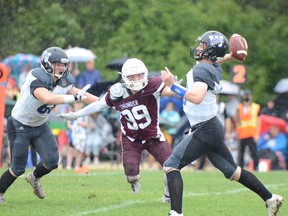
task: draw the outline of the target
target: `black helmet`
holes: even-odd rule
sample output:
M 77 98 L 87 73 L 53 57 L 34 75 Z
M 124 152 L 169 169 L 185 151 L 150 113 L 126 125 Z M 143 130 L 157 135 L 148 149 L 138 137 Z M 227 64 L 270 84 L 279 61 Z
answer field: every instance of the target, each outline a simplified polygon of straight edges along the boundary
M 41 58 L 41 65 L 44 70 L 50 75 L 52 75 L 58 78 L 60 78 L 64 75 L 63 74 L 67 72 L 69 62 L 68 57 L 64 50 L 58 47 L 51 47 L 49 48 L 48 48 L 42 53 Z M 52 63 L 54 63 L 57 62 L 65 64 L 66 68 L 65 72 L 61 75 L 56 75 L 52 66 Z
M 201 36 L 197 38 L 197 42 L 206 44 L 207 48 L 200 52 L 199 52 L 195 49 L 191 48 L 191 52 L 190 55 L 194 55 L 195 60 L 207 59 L 212 61 L 216 61 L 218 56 L 219 57 L 223 57 L 226 53 L 229 48 L 229 44 L 227 38 L 221 33 L 217 31 L 207 31 Z

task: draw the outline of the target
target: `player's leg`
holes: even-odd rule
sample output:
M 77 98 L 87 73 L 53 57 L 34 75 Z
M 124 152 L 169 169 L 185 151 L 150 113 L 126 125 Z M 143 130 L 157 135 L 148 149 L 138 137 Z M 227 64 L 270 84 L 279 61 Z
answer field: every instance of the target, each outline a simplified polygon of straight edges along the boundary
M 1 204 L 5 203 L 4 198 L 3 199 L 4 194 L 17 178 L 17 177 L 21 175 L 25 172 L 25 168 L 27 161 L 28 157 L 29 139 L 30 134 L 29 132 L 29 128 L 12 119 L 12 117 L 9 117 L 7 124 L 7 128 L 10 145 L 11 157 L 11 164 L 10 168 L 5 171 L 0 178 L 0 204 Z
M 163 164 L 168 158 L 172 153 L 172 149 L 168 142 L 167 141 L 153 140 L 147 149 L 147 150 L 150 154 L 154 156 L 154 157 L 160 164 L 163 168 Z M 168 187 L 168 183 L 166 174 L 164 174 L 164 190 L 162 198 L 162 201 L 165 203 L 170 203 L 170 196 Z
M 131 189 L 134 194 L 136 194 L 140 192 L 140 164 L 142 151 L 141 147 L 142 143 L 138 142 L 133 142 L 133 143 L 126 137 L 122 137 L 122 152 L 124 172 L 128 183 L 131 184 Z
M 52 133 L 47 123 L 44 124 L 34 129 L 34 139 L 32 143 L 31 143 L 39 154 L 41 159 L 41 160 L 36 166 L 34 170 L 26 176 L 26 181 L 31 184 L 32 187 L 36 196 L 41 199 L 45 198 L 45 196 L 40 182 L 40 178 L 45 175 L 46 175 L 58 167 L 59 155 L 57 142 L 55 137 Z
M 173 152 L 165 162 L 163 166 L 163 169 L 167 176 L 168 186 L 170 194 L 171 204 L 171 212 L 176 212 L 181 215 L 182 213 L 182 208 L 183 186 L 183 182 L 182 177 L 180 171 L 182 168 L 198 158 L 206 152 L 207 148 L 206 144 L 201 141 L 196 133 L 198 133 L 197 131 L 191 134 L 183 139 L 175 148 Z M 171 213 L 171 215 L 173 214 L 175 213 Z
M 225 176 L 228 179 L 237 181 L 257 194 L 264 200 L 268 209 L 268 215 L 276 215 L 283 201 L 283 197 L 277 195 L 273 195 L 260 181 L 254 174 L 242 168 L 238 167 L 234 161 L 231 153 L 223 141 L 220 145 L 218 144 L 217 148 L 212 151 L 207 152 L 207 156 L 213 165 L 221 171 Z

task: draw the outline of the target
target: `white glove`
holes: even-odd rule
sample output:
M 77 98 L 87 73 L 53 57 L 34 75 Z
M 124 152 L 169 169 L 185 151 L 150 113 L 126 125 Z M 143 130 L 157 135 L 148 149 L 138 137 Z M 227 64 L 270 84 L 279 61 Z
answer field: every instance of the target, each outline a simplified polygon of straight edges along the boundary
M 86 85 L 83 89 L 80 90 L 80 91 L 73 95 L 66 95 L 62 96 L 64 97 L 64 103 L 73 103 L 87 98 L 88 97 L 84 95 L 86 92 L 91 86 L 91 84 Z
M 179 84 L 181 84 L 183 80 L 183 79 L 178 80 L 178 76 L 176 74 L 174 77 L 175 82 Z
M 67 113 L 61 113 L 56 116 L 63 118 L 67 120 L 70 120 L 71 121 L 76 119 L 80 117 L 74 112 L 71 112 Z
M 87 96 L 85 96 L 86 91 L 91 87 L 91 84 L 87 84 L 87 85 L 74 95 L 75 101 L 79 101 L 87 98 Z

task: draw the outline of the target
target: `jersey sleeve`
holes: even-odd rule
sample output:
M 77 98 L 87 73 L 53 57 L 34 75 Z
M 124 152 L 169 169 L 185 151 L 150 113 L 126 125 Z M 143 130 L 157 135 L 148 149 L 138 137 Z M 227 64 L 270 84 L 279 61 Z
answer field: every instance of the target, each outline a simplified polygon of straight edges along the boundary
M 165 86 L 164 82 L 163 82 L 161 77 L 159 76 L 155 76 L 157 77 L 151 77 L 149 80 L 149 85 L 151 85 L 151 88 L 156 89 L 157 89 L 157 91 L 161 93 L 163 90 Z
M 218 65 L 213 65 L 206 63 L 208 64 L 197 64 L 193 69 L 193 78 L 194 82 L 198 82 L 197 81 L 206 83 L 208 86 L 208 88 L 213 90 L 215 86 L 215 82 L 219 84 L 221 77 L 221 69 L 220 67 L 220 72 Z M 211 71 L 215 71 L 214 70 L 219 71 L 216 76 L 211 73 Z
M 44 71 L 40 68 L 36 68 L 31 71 L 32 75 L 36 78 L 30 83 L 30 92 L 35 98 L 34 93 L 34 91 L 35 89 L 40 87 L 45 88 L 52 91 L 53 90 L 53 86 L 51 82 L 52 81 L 50 76 Z

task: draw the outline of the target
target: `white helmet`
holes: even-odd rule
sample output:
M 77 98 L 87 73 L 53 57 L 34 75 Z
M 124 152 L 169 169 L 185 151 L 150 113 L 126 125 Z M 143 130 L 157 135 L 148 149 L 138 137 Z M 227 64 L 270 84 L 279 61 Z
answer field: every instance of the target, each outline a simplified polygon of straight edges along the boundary
M 129 59 L 123 64 L 122 69 L 122 73 L 121 71 L 122 77 L 128 89 L 134 90 L 135 91 L 139 91 L 145 87 L 148 83 L 148 70 L 144 63 L 140 60 L 136 58 L 133 58 Z M 144 73 L 144 78 L 140 80 L 130 81 L 129 80 L 127 77 L 131 75 L 142 74 L 140 73 Z

